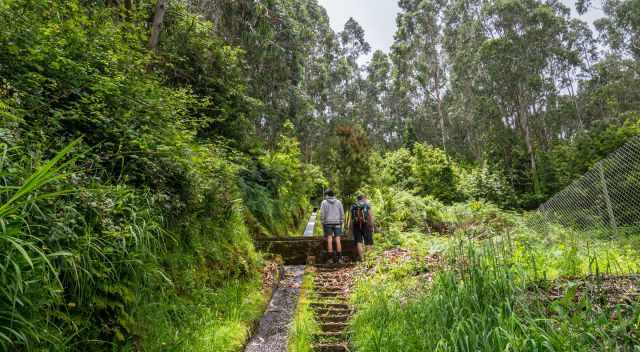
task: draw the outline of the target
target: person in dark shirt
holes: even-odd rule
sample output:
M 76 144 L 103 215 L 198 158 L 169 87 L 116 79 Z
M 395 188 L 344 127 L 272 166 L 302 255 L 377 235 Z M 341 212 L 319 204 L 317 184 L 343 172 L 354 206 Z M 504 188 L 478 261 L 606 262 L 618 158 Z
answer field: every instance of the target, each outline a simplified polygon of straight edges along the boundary
M 372 209 L 367 199 L 364 195 L 358 195 L 357 200 L 350 208 L 351 223 L 350 224 L 354 238 L 357 247 L 358 257 L 356 260 L 362 260 L 366 245 L 366 249 L 371 249 L 373 245 L 373 240 L 374 222 Z

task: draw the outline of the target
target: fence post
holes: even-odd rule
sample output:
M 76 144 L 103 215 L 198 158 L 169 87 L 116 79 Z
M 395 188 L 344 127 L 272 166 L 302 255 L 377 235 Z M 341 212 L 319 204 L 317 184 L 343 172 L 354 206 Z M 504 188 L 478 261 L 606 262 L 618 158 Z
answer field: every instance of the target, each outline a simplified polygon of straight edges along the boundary
M 602 185 L 603 192 L 609 218 L 609 221 L 614 235 L 617 235 L 617 223 L 614 214 L 609 194 L 607 185 L 604 174 L 603 166 L 603 162 L 598 163 L 598 168 Z

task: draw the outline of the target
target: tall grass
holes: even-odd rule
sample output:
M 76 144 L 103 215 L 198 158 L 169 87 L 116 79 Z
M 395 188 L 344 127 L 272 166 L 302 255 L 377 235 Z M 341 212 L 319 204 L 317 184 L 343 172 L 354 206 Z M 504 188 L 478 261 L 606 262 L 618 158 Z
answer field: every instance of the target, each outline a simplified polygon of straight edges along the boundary
M 361 283 L 355 300 L 361 304 L 353 323 L 354 343 L 358 351 L 578 351 L 611 350 L 630 351 L 640 345 L 639 304 L 620 304 L 612 309 L 595 304 L 603 297 L 585 296 L 577 298 L 575 289 L 568 289 L 561 300 L 547 300 L 548 281 L 532 270 L 544 271 L 535 263 L 543 254 L 531 247 L 522 257 L 513 256 L 516 249 L 511 240 L 500 240 L 489 240 L 482 242 L 463 240 L 452 246 L 447 256 L 449 260 L 445 270 L 438 273 L 429 289 L 416 295 L 407 294 L 407 288 L 418 279 L 406 276 L 403 282 L 396 277 L 390 281 L 391 273 L 385 273 Z
M 172 302 L 160 295 L 149 293 L 148 299 L 154 299 L 153 304 L 141 304 L 134 313 L 141 318 L 141 323 L 137 328 L 137 333 L 148 338 L 138 347 L 144 350 L 155 351 L 212 351 L 229 352 L 238 351 L 245 343 L 248 337 L 252 323 L 260 317 L 266 304 L 266 298 L 261 292 L 261 279 L 258 274 L 244 280 L 231 280 L 221 287 L 213 289 L 200 288 L 189 296 L 171 297 Z
M 57 197 L 70 191 L 70 190 L 40 192 L 43 187 L 66 176 L 64 170 L 73 160 L 62 161 L 81 140 L 76 140 L 68 145 L 47 162 L 40 166 L 18 187 L 5 184 L 0 185 L 0 345 L 5 351 L 17 343 L 30 347 L 31 342 L 49 338 L 47 334 L 43 334 L 25 313 L 38 308 L 38 297 L 33 297 L 28 294 L 34 286 L 46 289 L 41 295 L 51 295 L 62 286 L 57 277 L 57 272 L 51 263 L 52 259 L 70 255 L 67 251 L 45 252 L 39 239 L 31 234 L 27 218 L 30 211 L 37 210 L 37 202 Z M 9 149 L 5 145 L 0 162 L 0 170 L 7 170 Z
M 77 348 L 88 350 L 122 341 L 133 326 L 135 319 L 128 313 L 136 295 L 135 287 L 142 287 L 150 278 L 163 276 L 155 255 L 163 251 L 166 234 L 161 224 L 162 220 L 151 204 L 151 196 L 126 186 L 77 183 L 71 169 L 75 159 L 68 157 L 69 153 L 80 144 L 80 140 L 75 140 L 24 178 L 20 186 L 13 186 L 10 182 L 19 182 L 21 174 L 32 168 L 35 161 L 22 159 L 18 150 L 5 149 L 1 163 L 5 172 L 0 193 L 0 350 L 68 349 L 72 344 Z M 94 329 L 96 323 L 110 326 L 102 331 Z

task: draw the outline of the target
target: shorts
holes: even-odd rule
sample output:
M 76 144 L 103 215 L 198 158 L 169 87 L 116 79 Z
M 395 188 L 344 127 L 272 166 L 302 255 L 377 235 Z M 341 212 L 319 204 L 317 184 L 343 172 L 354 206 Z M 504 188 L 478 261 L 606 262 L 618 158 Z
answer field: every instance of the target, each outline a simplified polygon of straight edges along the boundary
M 362 227 L 362 228 L 355 226 L 354 225 L 353 230 L 354 239 L 356 243 L 363 243 L 363 241 L 365 245 L 373 245 L 373 240 L 372 231 L 367 227 Z
M 337 224 L 325 224 L 323 225 L 324 237 L 333 236 L 341 236 L 342 234 L 342 226 Z

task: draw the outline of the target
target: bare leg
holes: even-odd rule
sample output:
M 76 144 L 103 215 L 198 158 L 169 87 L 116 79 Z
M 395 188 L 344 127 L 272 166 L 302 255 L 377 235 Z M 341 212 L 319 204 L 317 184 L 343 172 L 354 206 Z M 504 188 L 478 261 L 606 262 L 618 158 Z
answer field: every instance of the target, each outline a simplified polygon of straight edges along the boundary
M 327 244 L 328 252 L 330 255 L 333 251 L 333 236 L 327 236 L 326 238 L 327 240 Z
M 340 236 L 335 236 L 336 246 L 336 251 L 338 252 L 342 252 Z
M 363 243 L 359 242 L 357 244 L 357 248 L 358 256 L 363 259 L 364 249 Z

